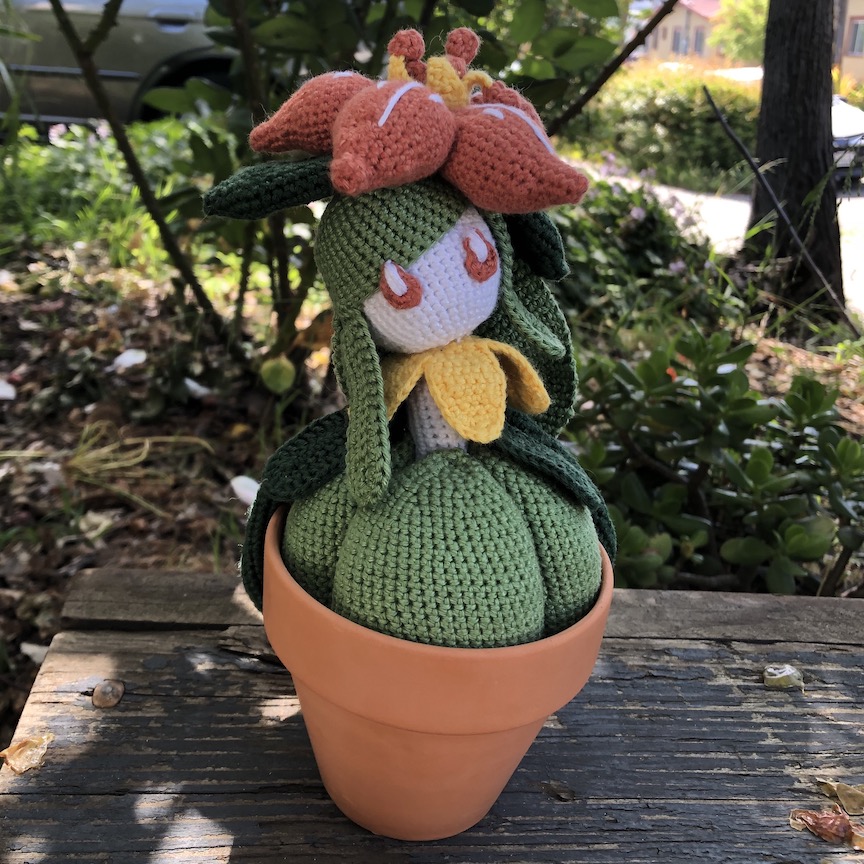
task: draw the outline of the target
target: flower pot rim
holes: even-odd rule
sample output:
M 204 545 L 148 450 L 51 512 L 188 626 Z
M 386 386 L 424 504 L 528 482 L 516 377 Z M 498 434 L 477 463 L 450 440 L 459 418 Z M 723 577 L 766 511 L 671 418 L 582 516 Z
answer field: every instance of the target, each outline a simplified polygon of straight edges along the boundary
M 316 601 L 289 574 L 280 554 L 284 512 L 276 512 L 268 527 L 265 549 L 264 628 L 273 650 L 291 673 L 297 687 L 312 690 L 350 712 L 394 727 L 451 734 L 474 734 L 537 723 L 566 704 L 584 687 L 597 658 L 611 602 L 614 578 L 609 558 L 601 548 L 603 579 L 598 599 L 585 618 L 558 634 L 521 645 L 492 648 L 457 648 L 428 645 L 390 636 L 349 621 Z
M 545 654 L 559 645 L 570 643 L 584 632 L 593 629 L 601 618 L 605 621 L 612 598 L 614 586 L 614 577 L 608 555 L 600 543 L 600 552 L 603 563 L 601 588 L 590 611 L 568 628 L 553 635 L 529 642 L 508 646 L 485 648 L 438 646 L 391 636 L 356 623 L 340 615 L 317 601 L 297 583 L 281 559 L 279 539 L 282 533 L 288 508 L 283 505 L 276 511 L 267 527 L 265 545 L 265 560 L 275 551 L 280 565 L 271 571 L 278 574 L 283 587 L 300 604 L 312 610 L 331 626 L 348 633 L 355 631 L 370 643 L 387 650 L 414 653 L 419 657 L 435 657 L 439 662 L 448 658 L 458 662 L 465 659 L 468 651 L 473 662 L 482 662 L 486 659 L 498 661 L 509 655 L 514 657 L 540 653 Z

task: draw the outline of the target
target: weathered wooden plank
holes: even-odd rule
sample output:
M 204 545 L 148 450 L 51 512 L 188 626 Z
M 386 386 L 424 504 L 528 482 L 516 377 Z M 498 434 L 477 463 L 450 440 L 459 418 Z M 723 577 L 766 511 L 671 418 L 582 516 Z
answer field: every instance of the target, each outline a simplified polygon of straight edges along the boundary
M 219 648 L 225 634 L 210 632 L 119 633 L 98 631 L 61 633 L 52 646 L 21 721 L 16 738 L 51 730 L 57 736 L 42 770 L 19 776 L 0 770 L 0 859 L 5 864 L 117 861 L 186 862 L 387 862 L 572 862 L 603 864 L 674 862 L 793 862 L 835 860 L 831 847 L 788 828 L 788 810 L 827 803 L 812 783 L 820 775 L 864 783 L 864 673 L 858 648 L 700 641 L 607 638 L 592 680 L 580 696 L 550 720 L 490 815 L 468 833 L 433 844 L 403 844 L 372 836 L 342 818 L 321 787 L 289 675 L 273 665 Z M 765 690 L 759 678 L 766 662 L 798 663 L 808 677 L 805 692 Z M 90 702 L 92 687 L 106 677 L 123 679 L 127 691 L 117 708 L 98 711 Z
M 236 573 L 196 573 L 103 568 L 81 571 L 72 578 L 62 614 L 64 628 L 165 629 L 208 628 L 261 623 L 261 617 L 247 597 Z
M 654 591 L 617 589 L 607 631 L 610 636 L 637 638 L 710 639 L 780 642 L 790 639 L 829 645 L 864 645 L 864 600 L 794 597 L 690 591 Z M 101 569 L 82 571 L 74 576 L 63 612 L 66 627 L 139 629 L 235 626 L 260 623 L 260 617 L 245 595 L 235 575 Z
M 864 645 L 864 599 L 821 598 L 696 591 L 647 591 L 635 589 L 616 589 L 607 632 L 609 636 L 641 638 L 707 639 L 779 642 L 790 640 L 830 645 Z

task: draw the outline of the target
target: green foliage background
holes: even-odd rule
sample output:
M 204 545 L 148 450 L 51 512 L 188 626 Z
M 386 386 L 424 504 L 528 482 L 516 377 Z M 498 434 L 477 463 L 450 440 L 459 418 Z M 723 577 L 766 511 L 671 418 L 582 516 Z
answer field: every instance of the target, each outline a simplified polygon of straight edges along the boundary
M 708 39 L 708 44 L 716 48 L 721 48 L 725 57 L 742 65 L 761 65 L 764 49 L 764 40 L 769 0 L 721 0 L 719 14 L 712 22 L 712 31 Z

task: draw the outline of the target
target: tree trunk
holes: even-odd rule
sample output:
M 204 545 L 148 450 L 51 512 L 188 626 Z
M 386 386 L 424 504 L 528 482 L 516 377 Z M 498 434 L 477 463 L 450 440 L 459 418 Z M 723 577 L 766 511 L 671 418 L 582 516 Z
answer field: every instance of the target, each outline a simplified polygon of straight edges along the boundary
M 768 180 L 802 238 L 814 262 L 842 301 L 842 276 L 831 128 L 832 79 L 831 65 L 834 42 L 834 0 L 771 0 L 766 25 L 763 90 L 757 138 L 757 156 Z M 819 281 L 802 262 L 800 253 L 780 219 L 771 230 L 759 230 L 748 242 L 746 253 L 750 260 L 789 259 L 777 294 L 789 304 L 813 303 L 821 307 L 831 306 Z M 750 219 L 751 228 L 775 210 L 766 192 L 756 184 Z M 836 307 L 830 315 L 837 317 Z

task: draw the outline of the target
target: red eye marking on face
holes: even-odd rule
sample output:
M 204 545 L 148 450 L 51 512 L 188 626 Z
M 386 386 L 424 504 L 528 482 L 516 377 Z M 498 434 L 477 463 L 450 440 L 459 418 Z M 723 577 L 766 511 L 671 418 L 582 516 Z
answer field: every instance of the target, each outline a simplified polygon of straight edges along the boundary
M 498 257 L 495 247 L 484 235 L 480 230 L 475 228 L 474 233 L 463 240 L 463 247 L 466 253 L 465 262 L 465 268 L 469 276 L 474 280 L 481 283 L 486 281 L 498 271 Z
M 386 301 L 393 307 L 400 310 L 409 309 L 418 306 L 422 299 L 423 287 L 419 279 L 394 262 L 387 260 L 382 267 L 379 286 Z

